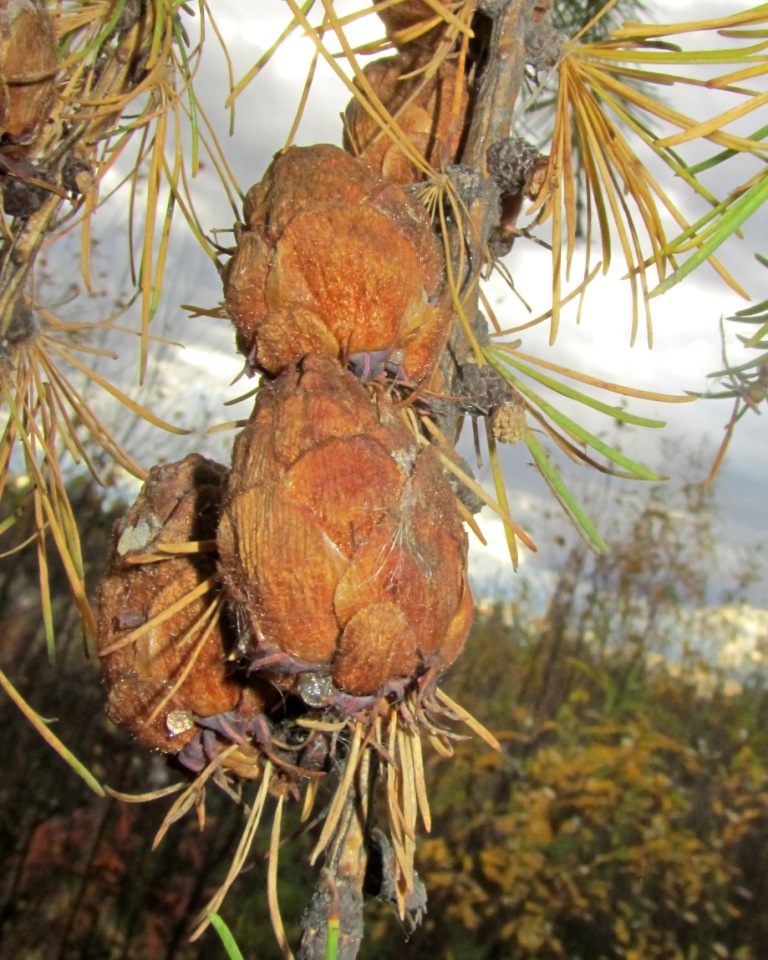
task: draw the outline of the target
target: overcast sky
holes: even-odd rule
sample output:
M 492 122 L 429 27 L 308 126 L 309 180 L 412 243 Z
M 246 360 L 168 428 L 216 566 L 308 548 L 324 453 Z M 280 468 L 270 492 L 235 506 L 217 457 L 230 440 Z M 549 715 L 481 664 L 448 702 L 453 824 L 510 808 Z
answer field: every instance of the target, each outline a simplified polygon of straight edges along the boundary
M 566 314 L 556 346 L 548 348 L 543 327 L 523 334 L 523 349 L 569 367 L 641 389 L 669 392 L 706 390 L 706 374 L 721 367 L 719 320 L 745 305 L 706 265 L 689 281 L 654 302 L 654 348 L 650 351 L 641 335 L 633 349 L 629 347 L 630 298 L 620 270 L 594 282 L 580 328 Z M 228 386 L 241 368 L 228 323 L 190 318 L 178 306 L 184 302 L 213 307 L 222 296 L 218 276 L 191 241 L 170 271 L 164 301 L 153 329 L 186 344 L 185 350 L 167 349 L 153 371 L 149 392 L 162 397 L 163 413 L 193 427 L 193 436 L 179 443 L 178 457 L 194 448 L 227 462 L 232 434 L 205 435 L 210 424 L 248 415 L 248 405 L 224 409 L 221 404 L 247 389 L 246 381 Z M 297 106 L 311 50 L 306 40 L 296 39 L 285 45 L 283 52 L 237 101 L 235 136 L 230 140 L 222 104 L 228 90 L 224 62 L 212 49 L 195 84 L 198 95 L 222 135 L 228 159 L 243 190 L 261 178 L 272 155 L 283 145 Z M 723 561 L 728 565 L 736 553 L 768 539 L 768 509 L 763 491 L 768 464 L 768 438 L 765 419 L 749 414 L 737 430 L 719 483 L 723 512 Z M 668 457 L 661 447 L 662 436 L 703 456 L 702 477 L 718 447 L 731 407 L 727 401 L 665 406 L 632 401 L 632 411 L 668 421 L 666 431 L 622 430 L 623 450 L 663 474 L 668 468 Z M 262 0 L 246 14 L 240 0 L 217 0 L 213 7 L 239 79 L 276 37 L 288 17 L 285 0 Z M 349 97 L 340 82 L 321 66 L 296 143 L 341 142 L 341 114 Z M 506 260 L 522 296 L 530 303 L 534 316 L 551 306 L 549 252 L 520 239 Z M 766 215 L 762 211 L 748 223 L 744 242 L 735 241 L 721 257 L 757 301 L 768 297 L 768 271 L 753 260 L 754 249 L 768 254 Z M 543 482 L 529 466 L 527 450 L 508 449 L 504 456 L 516 516 L 524 522 L 549 497 Z M 213 177 L 203 173 L 194 187 L 199 213 L 209 228 L 230 228 L 234 218 Z M 725 0 L 678 1 L 673 6 L 680 20 L 743 10 L 749 5 Z M 500 283 L 492 283 L 488 293 L 504 326 L 524 322 L 528 314 Z M 504 561 L 499 525 L 490 520 L 484 527 L 492 543 L 474 566 L 486 575 Z M 168 441 L 139 430 L 143 463 L 168 456 Z M 712 104 L 674 87 L 667 96 L 702 119 Z M 557 564 L 560 550 L 547 533 L 534 563 L 542 570 Z M 594 490 L 596 481 L 587 471 L 565 466 L 568 481 Z M 580 415 L 593 430 L 612 432 L 612 423 Z M 122 230 L 120 209 L 114 208 L 115 230 Z M 732 345 L 732 361 L 740 355 Z M 110 253 L 103 255 L 105 271 Z M 340 10 L 355 4 L 336 4 Z

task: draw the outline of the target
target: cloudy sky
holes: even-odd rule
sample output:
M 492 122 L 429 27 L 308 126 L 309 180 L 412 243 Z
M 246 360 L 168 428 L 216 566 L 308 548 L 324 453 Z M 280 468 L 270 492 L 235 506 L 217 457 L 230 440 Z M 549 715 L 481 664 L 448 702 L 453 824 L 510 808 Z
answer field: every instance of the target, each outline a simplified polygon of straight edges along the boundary
M 654 302 L 654 345 L 651 351 L 642 336 L 629 347 L 630 298 L 619 269 L 593 283 L 580 326 L 566 313 L 556 345 L 549 349 L 544 324 L 523 335 L 524 351 L 602 378 L 641 389 L 678 393 L 707 389 L 706 374 L 722 367 L 719 320 L 745 305 L 706 265 L 689 281 Z M 166 416 L 178 419 L 194 433 L 179 444 L 178 456 L 197 448 L 226 462 L 232 433 L 206 434 L 210 425 L 247 415 L 247 405 L 224 409 L 221 404 L 248 389 L 245 381 L 230 385 L 241 368 L 227 323 L 206 319 L 192 319 L 178 306 L 184 302 L 213 307 L 221 297 L 219 277 L 191 241 L 168 275 L 164 301 L 155 322 L 155 331 L 185 344 L 185 349 L 163 349 L 145 391 Z M 238 181 L 243 189 L 260 179 L 272 155 L 284 144 L 303 85 L 311 49 L 307 40 L 294 38 L 237 101 L 234 137 L 229 137 L 223 103 L 228 90 L 225 60 L 214 51 L 215 42 L 209 31 L 209 47 L 195 89 L 216 128 Z M 768 538 L 768 508 L 763 491 L 768 464 L 768 437 L 764 419 L 749 414 L 736 432 L 719 484 L 723 520 L 722 561 L 727 567 L 737 554 Z M 623 451 L 661 473 L 678 471 L 662 439 L 700 455 L 702 478 L 718 447 L 731 409 L 729 401 L 666 405 L 633 401 L 633 412 L 667 421 L 665 431 L 622 430 Z M 288 16 L 285 0 L 262 0 L 245 16 L 240 0 L 218 0 L 212 6 L 232 59 L 236 81 L 278 36 Z M 340 115 L 349 97 L 341 82 L 321 65 L 296 143 L 340 142 Z M 534 317 L 550 306 L 550 260 L 547 250 L 519 239 L 506 261 Z M 768 271 L 753 260 L 754 250 L 768 254 L 765 214 L 761 212 L 748 223 L 743 241 L 734 241 L 721 258 L 757 301 L 768 297 Z M 514 515 L 522 521 L 532 520 L 549 495 L 524 449 L 507 449 L 504 454 Z M 209 169 L 194 186 L 198 213 L 210 229 L 230 229 L 234 216 Z M 491 518 L 484 525 L 490 548 L 475 553 L 475 570 L 486 578 L 495 574 L 504 557 L 500 526 Z M 487 292 L 504 327 L 529 319 L 524 307 L 502 284 L 493 282 Z M 749 6 L 731 0 L 678 1 L 673 7 L 680 20 L 734 12 Z M 145 464 L 168 455 L 168 441 L 136 429 L 128 441 L 139 443 Z M 667 95 L 680 108 L 702 118 L 713 108 L 710 101 L 675 87 Z M 565 476 L 578 489 L 605 497 L 605 487 L 585 470 L 565 466 Z M 557 564 L 560 552 L 555 533 L 545 533 L 538 557 L 528 562 L 543 570 Z M 580 414 L 588 428 L 614 436 L 611 422 Z M 740 357 L 733 333 L 728 334 L 732 361 Z M 684 203 L 683 191 L 672 182 L 669 190 Z M 117 231 L 122 212 L 116 207 L 112 213 Z M 724 191 L 731 185 L 715 182 L 714 189 Z M 102 253 L 106 273 L 110 253 Z

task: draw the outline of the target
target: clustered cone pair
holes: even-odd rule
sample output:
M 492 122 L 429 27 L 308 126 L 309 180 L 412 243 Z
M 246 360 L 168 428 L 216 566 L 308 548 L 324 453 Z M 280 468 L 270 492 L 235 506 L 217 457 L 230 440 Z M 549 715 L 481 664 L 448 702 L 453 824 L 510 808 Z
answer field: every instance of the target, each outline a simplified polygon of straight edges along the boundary
M 359 775 L 370 749 L 386 771 L 388 817 L 394 856 L 392 896 L 403 916 L 417 893 L 413 864 L 417 810 L 429 825 L 418 737 L 423 731 L 443 753 L 451 749 L 445 719 L 474 722 L 436 687 L 438 678 L 461 652 L 471 623 L 472 600 L 467 578 L 467 539 L 456 497 L 437 452 L 419 428 L 418 405 L 446 348 L 454 317 L 443 249 L 424 207 L 402 188 L 416 173 L 398 160 L 352 105 L 347 115 L 348 142 L 362 157 L 328 145 L 285 150 L 246 196 L 243 222 L 235 228 L 237 246 L 223 273 L 225 306 L 248 370 L 264 374 L 250 419 L 236 439 L 230 470 L 192 453 L 183 462 L 154 468 L 135 505 L 117 526 L 110 570 L 101 589 L 98 644 L 109 689 L 109 715 L 152 748 L 174 755 L 203 782 L 211 776 L 229 790 L 236 778 L 261 780 L 276 797 L 304 795 L 305 812 L 323 780 L 342 772 L 315 855 L 341 841 L 344 804 L 366 793 Z M 454 63 L 448 62 L 406 103 L 404 126 L 423 155 L 440 162 L 455 159 L 466 101 Z M 370 67 L 370 78 L 395 108 L 404 91 L 395 79 L 412 68 L 419 50 Z M 424 17 L 422 3 L 393 7 L 411 23 Z
M 472 602 L 466 576 L 466 540 L 451 488 L 433 448 L 423 445 L 401 419 L 382 385 L 361 383 L 331 358 L 311 354 L 260 389 L 251 419 L 236 440 L 231 471 L 194 454 L 179 463 L 154 468 L 137 502 L 117 526 L 111 569 L 101 589 L 100 650 L 110 688 L 110 714 L 156 749 L 176 753 L 192 739 L 196 717 L 253 709 L 254 701 L 264 706 L 268 689 L 359 714 L 383 697 L 401 697 L 414 680 L 432 681 L 462 649 L 471 618 Z M 207 613 L 210 595 L 217 595 L 218 616 Z

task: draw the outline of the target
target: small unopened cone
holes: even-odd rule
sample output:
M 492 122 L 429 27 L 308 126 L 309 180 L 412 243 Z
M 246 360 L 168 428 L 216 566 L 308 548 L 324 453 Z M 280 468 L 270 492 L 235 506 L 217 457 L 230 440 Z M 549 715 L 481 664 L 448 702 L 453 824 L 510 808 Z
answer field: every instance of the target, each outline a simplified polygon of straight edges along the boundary
M 377 60 L 364 69 L 365 79 L 381 102 L 395 119 L 398 128 L 422 158 L 437 170 L 449 164 L 457 163 L 468 110 L 468 93 L 462 75 L 453 61 L 443 60 L 435 75 L 428 77 L 421 73 L 407 79 L 403 79 L 419 62 L 411 55 L 402 54 L 396 57 Z M 424 178 L 422 172 L 392 136 L 388 135 L 355 97 L 348 106 L 345 115 L 345 146 L 388 179 L 401 184 L 409 184 Z
M 377 11 L 385 26 L 387 34 L 394 44 L 410 47 L 417 45 L 431 47 L 438 45 L 445 29 L 445 23 L 426 0 L 399 0 L 401 1 Z
M 5 143 L 11 143 L 20 148 L 33 143 L 42 125 L 47 118 L 55 96 L 54 84 L 57 65 L 56 31 L 44 0 L 0 0 L 0 135 Z
M 126 516 L 116 524 L 110 569 L 100 589 L 98 643 L 104 675 L 109 690 L 107 710 L 112 720 L 130 731 L 152 749 L 175 754 L 196 735 L 194 715 L 206 717 L 235 709 L 242 697 L 242 684 L 232 676 L 227 660 L 230 644 L 219 618 L 204 617 L 216 593 L 212 589 L 190 598 L 206 579 L 215 575 L 216 562 L 214 553 L 161 555 L 161 546 L 215 540 L 225 468 L 194 453 L 181 462 L 153 468 L 142 491 Z M 167 616 L 174 604 L 179 609 Z

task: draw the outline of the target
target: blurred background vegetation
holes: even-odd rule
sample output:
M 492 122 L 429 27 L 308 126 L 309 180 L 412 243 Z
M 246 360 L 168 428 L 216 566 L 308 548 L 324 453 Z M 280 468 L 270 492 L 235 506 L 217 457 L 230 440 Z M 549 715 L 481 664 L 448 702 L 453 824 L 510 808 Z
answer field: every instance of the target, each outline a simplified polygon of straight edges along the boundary
M 760 555 L 746 556 L 742 572 L 725 581 L 716 564 L 718 541 L 716 489 L 691 482 L 618 495 L 599 491 L 598 511 L 616 520 L 603 534 L 611 550 L 602 557 L 563 543 L 563 561 L 550 583 L 546 608 L 522 568 L 513 601 L 480 612 L 465 655 L 445 687 L 497 734 L 504 747 L 498 755 L 474 742 L 458 745 L 452 762 L 432 756 L 427 769 L 434 830 L 420 845 L 419 868 L 430 893 L 429 914 L 408 945 L 410 957 L 667 960 L 759 960 L 768 956 L 768 765 L 764 656 L 768 656 L 768 624 L 743 602 L 760 569 Z M 0 956 L 68 960 L 224 957 L 224 951 L 210 930 L 199 944 L 188 944 L 189 921 L 221 883 L 243 824 L 243 809 L 214 788 L 208 791 L 204 834 L 192 813 L 151 853 L 167 804 L 130 804 L 96 797 L 39 738 L 7 697 L 0 698 L 0 742 L 5 767 L 0 782 Z M 38 539 L 30 502 L 34 484 L 10 474 L 3 488 L 0 516 L 8 518 L 0 578 L 0 668 L 99 780 L 122 792 L 150 792 L 177 779 L 162 757 L 146 755 L 106 720 L 99 668 L 83 656 L 80 616 L 72 603 L 72 585 L 52 544 Z M 81 537 L 77 552 L 90 596 L 109 550 L 111 522 L 127 508 L 86 475 L 67 465 L 67 493 Z M 231 893 L 223 913 L 248 959 L 280 956 L 267 918 L 265 839 Z M 198 225 L 181 173 L 173 166 L 174 192 L 164 216 L 162 204 L 135 218 L 147 237 L 137 270 L 144 342 L 160 288 L 171 210 L 178 203 L 194 232 Z M 722 396 L 734 402 L 730 428 L 765 401 L 767 301 L 737 315 L 758 358 L 733 367 L 723 355 Z M 308 844 L 300 835 L 285 843 L 280 870 L 281 903 L 292 941 L 316 879 L 306 867 Z M 379 960 L 400 951 L 405 935 L 388 907 L 374 903 L 369 908 L 369 935 L 359 956 Z M 142 109 L 148 127 L 157 120 L 156 104 L 168 94 L 165 63 L 157 62 Z M 156 167 L 177 154 L 164 123 L 138 151 Z M 603 2 L 561 4 L 558 26 L 575 33 Z M 168 4 L 167 45 L 170 54 L 184 49 L 178 4 Z M 41 608 L 37 544 L 46 561 L 53 617 Z M 618 3 L 605 28 L 642 12 L 642 3 Z M 83 47 L 98 67 L 98 4 L 94 4 L 93 40 Z M 117 156 L 141 124 L 137 119 L 111 149 Z M 668 473 L 700 479 L 707 470 L 699 464 Z M 50 641 L 56 623 L 56 664 L 48 658 L 44 624 Z M 70 334 L 78 349 L 90 332 L 84 322 Z M 110 457 L 88 452 L 108 480 Z M 84 407 L 75 407 L 70 424 L 81 431 Z M 148 364 L 145 381 L 150 387 L 160 365 Z M 151 240 L 155 214 L 162 258 Z M 121 335 L 105 320 L 94 332 Z M 562 530 L 561 514 L 549 521 Z
M 409 957 L 670 960 L 719 957 L 752 960 L 768 956 L 768 917 L 761 907 L 768 893 L 768 695 L 761 658 L 768 655 L 765 624 L 741 600 L 760 566 L 745 556 L 744 574 L 725 582 L 716 567 L 717 513 L 715 490 L 689 484 L 655 487 L 650 498 L 626 494 L 610 505 L 616 519 L 608 555 L 594 555 L 580 545 L 566 550 L 545 610 L 541 610 L 522 573 L 514 602 L 484 606 L 465 655 L 445 686 L 502 740 L 500 755 L 474 741 L 458 744 L 452 761 L 431 756 L 427 772 L 434 823 L 431 837 L 421 837 L 418 865 L 430 893 L 428 916 L 407 947 Z M 0 743 L 6 766 L 0 784 L 0 847 L 6 852 L 0 888 L 0 939 L 3 957 L 94 960 L 224 957 L 224 949 L 210 930 L 199 944 L 187 943 L 188 922 L 219 884 L 243 822 L 243 810 L 215 788 L 208 792 L 204 833 L 190 813 L 150 855 L 151 840 L 170 800 L 138 805 L 97 797 L 46 747 L 6 697 L 0 700 Z M 22 552 L 16 564 L 2 567 L 0 669 L 13 669 L 20 690 L 102 782 L 124 792 L 156 789 L 177 778 L 160 756 L 145 756 L 106 720 L 98 668 L 82 657 L 79 624 L 52 554 L 52 592 L 62 626 L 58 665 L 49 663 L 41 636 L 36 562 Z M 247 959 L 278 957 L 265 903 L 266 837 L 225 903 L 224 915 Z M 286 843 L 280 866 L 281 907 L 294 934 L 315 879 L 306 865 L 308 842 L 299 836 Z M 87 538 L 83 556 L 103 558 L 112 521 L 123 507 L 105 508 L 99 489 L 84 479 L 70 482 L 70 497 Z M 400 949 L 406 935 L 386 905 L 371 903 L 362 957 L 383 959 Z M 686 470 L 700 478 L 700 464 Z

